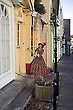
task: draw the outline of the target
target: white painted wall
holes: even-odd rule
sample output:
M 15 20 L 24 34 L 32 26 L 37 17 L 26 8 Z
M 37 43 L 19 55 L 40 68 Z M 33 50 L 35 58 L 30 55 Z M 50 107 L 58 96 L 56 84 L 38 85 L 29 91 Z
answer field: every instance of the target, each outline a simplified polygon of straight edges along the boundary
M 57 44 L 57 61 L 61 58 L 63 53 L 62 46 L 62 37 L 64 32 L 62 31 L 64 31 L 63 26 L 63 13 L 62 8 L 60 3 L 59 10 L 59 20 L 58 18 L 59 22 L 58 21 L 59 26 L 57 32 L 58 39 Z

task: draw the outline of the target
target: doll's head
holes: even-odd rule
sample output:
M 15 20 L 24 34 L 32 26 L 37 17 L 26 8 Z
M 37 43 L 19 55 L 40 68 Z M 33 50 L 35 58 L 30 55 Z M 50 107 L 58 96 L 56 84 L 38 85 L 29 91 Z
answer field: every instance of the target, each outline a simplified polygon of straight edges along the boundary
M 46 44 L 45 42 L 43 43 L 39 43 L 38 46 L 39 47 L 43 48 Z

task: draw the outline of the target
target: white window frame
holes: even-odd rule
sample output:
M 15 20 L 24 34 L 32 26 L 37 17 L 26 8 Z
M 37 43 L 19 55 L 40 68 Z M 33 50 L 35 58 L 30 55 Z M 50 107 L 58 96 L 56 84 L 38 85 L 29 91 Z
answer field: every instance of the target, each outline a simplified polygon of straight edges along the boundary
M 0 0 L 0 5 L 2 3 L 6 8 L 8 12 L 9 18 L 9 39 L 10 41 L 9 46 L 10 50 L 9 48 L 10 52 L 9 51 L 10 56 L 10 70 L 6 72 L 5 73 L 0 75 L 0 89 L 6 85 L 14 79 L 15 79 L 15 47 L 14 43 L 15 45 L 14 41 L 15 37 L 14 36 L 14 29 L 15 31 L 14 27 L 15 29 L 14 24 L 14 9 L 11 1 L 10 3 L 9 0 L 2 0 L 1 2 Z M 0 34 L 1 36 L 1 32 L 0 30 Z M 0 54 L 1 56 L 1 51 Z M 1 57 L 0 59 L 1 61 Z M 3 31 L 3 30 L 2 29 L 2 31 Z M 1 46 L 0 45 L 0 47 L 1 47 Z M 0 50 L 1 50 L 1 49 L 0 48 Z M 0 64 L 0 66 L 1 66 L 1 65 Z
M 0 2 L 0 10 L 1 10 L 1 16 L 0 16 L 0 27 L 1 29 L 0 30 L 3 30 L 1 31 L 0 40 L 1 43 L 0 43 L 0 51 L 1 51 L 1 54 L 0 54 L 0 75 L 1 75 L 7 72 L 10 71 L 10 38 L 9 38 L 9 34 L 10 32 L 9 32 L 9 15 L 6 6 L 3 3 Z M 6 27 L 8 25 L 8 36 L 6 36 L 7 35 L 7 27 Z M 7 43 L 8 43 L 8 48 L 7 48 Z M 7 21 L 6 20 L 8 20 L 8 24 L 7 24 Z M 3 46 L 5 47 L 3 48 Z M 7 37 L 8 37 L 8 40 Z M 6 60 L 9 60 L 9 61 Z M 4 20 L 2 21 L 2 20 Z M 9 64 L 8 63 L 9 62 Z M 3 8 L 2 7 L 3 7 Z M 8 19 L 7 19 L 8 18 Z M 4 27 L 3 26 L 4 26 Z M 8 66 L 9 65 L 9 66 Z

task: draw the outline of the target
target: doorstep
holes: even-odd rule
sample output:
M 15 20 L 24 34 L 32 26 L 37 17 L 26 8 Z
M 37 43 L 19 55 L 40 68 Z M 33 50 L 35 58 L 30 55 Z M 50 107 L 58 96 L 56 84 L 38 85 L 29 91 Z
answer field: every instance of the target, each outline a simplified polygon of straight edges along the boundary
M 17 80 L 14 80 L 4 87 L 5 88 L 0 89 L 0 110 L 22 110 L 23 106 L 25 106 L 26 102 L 28 101 L 31 96 L 31 93 L 34 87 L 34 79 L 30 77 L 20 76 L 18 75 L 16 79 Z

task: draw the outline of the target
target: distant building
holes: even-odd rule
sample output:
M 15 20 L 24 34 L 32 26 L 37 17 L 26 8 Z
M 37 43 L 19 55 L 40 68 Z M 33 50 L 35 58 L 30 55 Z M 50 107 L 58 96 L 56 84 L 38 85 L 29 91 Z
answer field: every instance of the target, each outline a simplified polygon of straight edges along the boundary
M 66 55 L 70 55 L 70 43 L 71 45 L 70 41 L 71 37 L 70 39 L 70 19 L 64 19 L 63 22 L 64 26 L 64 30 L 65 40 L 65 53 Z

